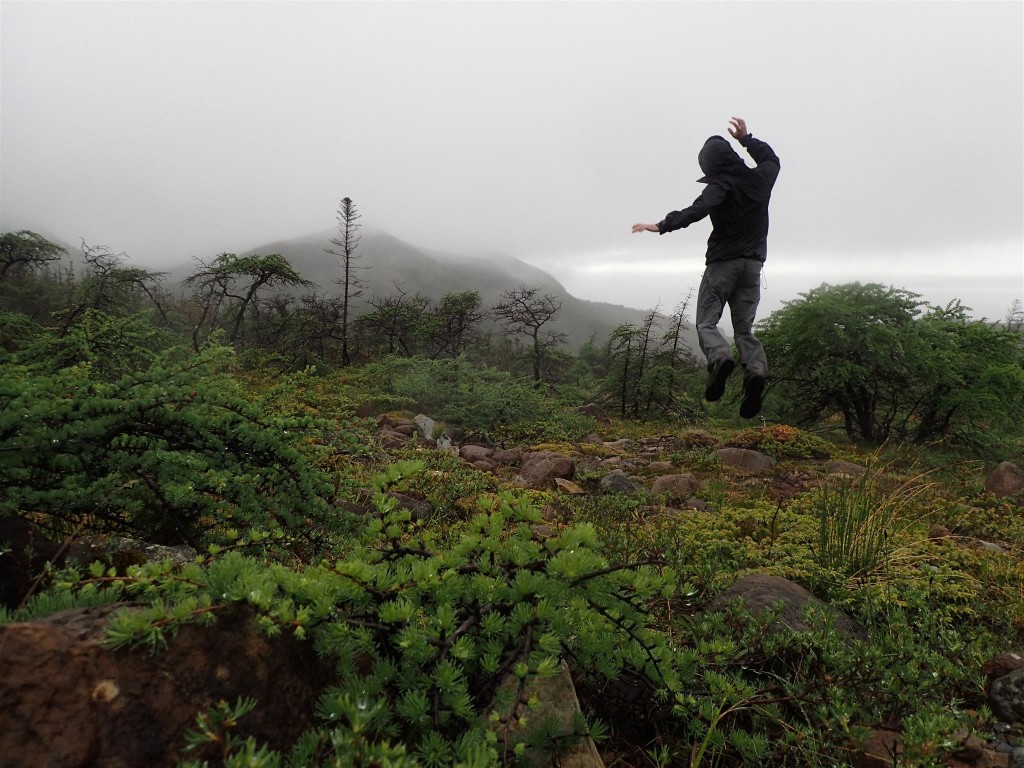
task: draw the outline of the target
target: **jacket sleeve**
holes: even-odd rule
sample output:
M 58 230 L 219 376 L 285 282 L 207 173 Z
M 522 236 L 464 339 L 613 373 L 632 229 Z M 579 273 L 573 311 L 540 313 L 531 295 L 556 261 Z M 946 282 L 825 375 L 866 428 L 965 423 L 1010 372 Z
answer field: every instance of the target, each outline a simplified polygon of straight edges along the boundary
M 780 160 L 772 148 L 765 142 L 755 138 L 752 134 L 748 134 L 738 141 L 748 152 L 756 164 L 755 172 L 761 179 L 766 188 L 765 192 L 770 191 L 780 171 Z
M 717 183 L 710 183 L 696 200 L 688 207 L 681 210 L 668 213 L 662 221 L 658 223 L 659 234 L 665 234 L 683 228 L 708 216 L 713 208 L 725 201 L 727 191 Z

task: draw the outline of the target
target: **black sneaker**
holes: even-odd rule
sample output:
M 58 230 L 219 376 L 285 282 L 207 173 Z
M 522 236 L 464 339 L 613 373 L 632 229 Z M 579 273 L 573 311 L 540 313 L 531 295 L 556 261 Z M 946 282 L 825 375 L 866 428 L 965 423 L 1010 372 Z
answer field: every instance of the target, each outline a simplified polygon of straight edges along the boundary
M 709 370 L 709 376 L 705 391 L 705 399 L 711 403 L 720 399 L 724 393 L 727 379 L 732 372 L 735 366 L 735 361 L 731 358 L 727 358 L 711 366 Z
M 764 376 L 754 375 L 744 380 L 744 396 L 740 406 L 740 415 L 744 418 L 752 418 L 758 415 L 761 409 L 762 403 L 762 395 L 766 384 Z

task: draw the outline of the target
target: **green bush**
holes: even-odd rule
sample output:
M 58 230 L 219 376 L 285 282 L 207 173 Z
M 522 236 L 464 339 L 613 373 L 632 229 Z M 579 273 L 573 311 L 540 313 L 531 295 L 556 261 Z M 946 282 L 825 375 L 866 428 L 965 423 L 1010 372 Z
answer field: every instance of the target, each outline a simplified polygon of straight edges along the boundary
M 210 348 L 197 356 L 174 350 L 158 357 L 149 367 L 111 380 L 109 368 L 96 375 L 92 364 L 83 363 L 55 371 L 7 364 L 0 389 L 0 472 L 4 490 L 0 500 L 0 515 L 43 515 L 51 527 L 65 533 L 85 525 L 93 529 L 123 531 L 156 542 L 201 544 L 209 535 L 222 540 L 236 529 L 283 527 L 312 543 L 309 524 L 327 525 L 332 478 L 312 461 L 317 451 L 344 450 L 347 435 L 309 417 L 283 418 L 265 410 L 246 396 L 228 372 L 232 353 L 222 348 Z
M 523 440 L 576 440 L 594 430 L 594 420 L 568 410 L 549 397 L 530 380 L 520 379 L 492 368 L 473 366 L 464 357 L 442 360 L 389 357 L 381 361 L 368 364 L 359 373 L 359 384 L 381 394 L 383 401 L 393 400 L 457 427 L 462 433 L 473 432 L 482 433 L 496 442 L 504 439 Z
M 394 743 L 423 765 L 491 766 L 510 759 L 526 745 L 504 713 L 527 701 L 525 684 L 530 677 L 555 675 L 564 657 L 588 679 L 611 680 L 628 668 L 644 674 L 657 688 L 679 690 L 671 650 L 662 634 L 652 629 L 646 605 L 671 593 L 671 581 L 649 566 L 613 567 L 598 553 L 595 529 L 586 525 L 574 526 L 543 542 L 530 528 L 541 520 L 539 510 L 510 495 L 481 500 L 479 511 L 460 539 L 443 548 L 384 492 L 420 469 L 417 465 L 395 464 L 376 481 L 376 514 L 346 559 L 331 564 L 325 562 L 298 572 L 231 552 L 204 567 L 191 563 L 175 574 L 168 563 L 131 567 L 125 577 L 117 577 L 96 566 L 89 574 L 67 573 L 58 588 L 84 592 L 114 590 L 125 597 L 149 602 L 149 608 L 119 613 L 110 624 L 110 644 L 143 643 L 158 649 L 181 622 L 210 621 L 236 604 L 254 608 L 261 628 L 270 635 L 286 632 L 308 639 L 337 664 L 337 678 L 316 707 L 325 728 L 297 744 L 289 765 L 361 764 L 367 750 Z M 225 711 L 217 710 L 204 717 L 206 726 L 224 722 Z M 256 750 L 241 739 L 234 742 L 240 750 Z M 332 746 L 307 752 L 309 743 Z

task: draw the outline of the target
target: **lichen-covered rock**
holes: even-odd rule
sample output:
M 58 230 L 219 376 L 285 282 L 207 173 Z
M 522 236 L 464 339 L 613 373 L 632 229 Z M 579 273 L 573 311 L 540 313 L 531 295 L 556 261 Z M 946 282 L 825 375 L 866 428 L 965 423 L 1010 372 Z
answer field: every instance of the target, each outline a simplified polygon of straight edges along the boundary
M 558 673 L 550 677 L 534 676 L 528 679 L 524 689 L 513 706 L 497 709 L 500 719 L 492 726 L 499 734 L 499 742 L 504 742 L 506 734 L 512 742 L 528 739 L 529 730 L 541 723 L 547 724 L 547 733 L 563 746 L 556 756 L 547 750 L 528 746 L 519 763 L 530 768 L 604 768 L 604 763 L 590 736 L 577 730 L 581 715 L 580 703 L 568 668 L 563 661 Z M 519 686 L 519 679 L 509 674 L 499 688 L 507 695 L 514 695 Z M 537 707 L 526 706 L 531 699 L 536 700 Z
M 423 414 L 417 414 L 413 420 L 419 435 L 423 440 L 429 441 L 433 441 L 435 438 L 434 432 L 436 427 L 435 421 L 429 417 Z
M 1011 652 L 997 655 L 981 666 L 981 672 L 988 684 L 1018 669 L 1024 668 L 1024 654 Z
M 652 461 L 646 468 L 647 472 L 653 475 L 670 475 L 675 467 L 670 461 Z
M 1002 720 L 1008 722 L 1024 722 L 1024 668 L 1019 668 L 993 681 L 988 687 L 988 700 L 994 714 Z

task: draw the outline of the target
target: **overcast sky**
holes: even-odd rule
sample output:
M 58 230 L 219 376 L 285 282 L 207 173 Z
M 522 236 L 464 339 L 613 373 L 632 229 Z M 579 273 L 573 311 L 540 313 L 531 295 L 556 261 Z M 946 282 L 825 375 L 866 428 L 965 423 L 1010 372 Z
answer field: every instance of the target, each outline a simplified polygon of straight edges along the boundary
M 161 266 L 331 229 L 340 197 L 353 197 L 366 225 L 424 247 L 469 254 L 508 253 L 547 270 L 580 298 L 670 309 L 700 280 L 709 220 L 665 236 L 629 232 L 635 222 L 655 222 L 700 194 L 696 153 L 709 134 L 726 134 L 729 116 L 738 115 L 781 156 L 782 170 L 774 194 L 761 316 L 823 282 L 882 282 L 915 291 L 936 304 L 960 297 L 980 315 L 1001 319 L 1014 299 L 1024 299 L 1024 2 L 885 2 L 27 2 L 0 1 L 0 228 L 37 229 L 76 245 L 82 240 L 126 252 L 134 263 Z

